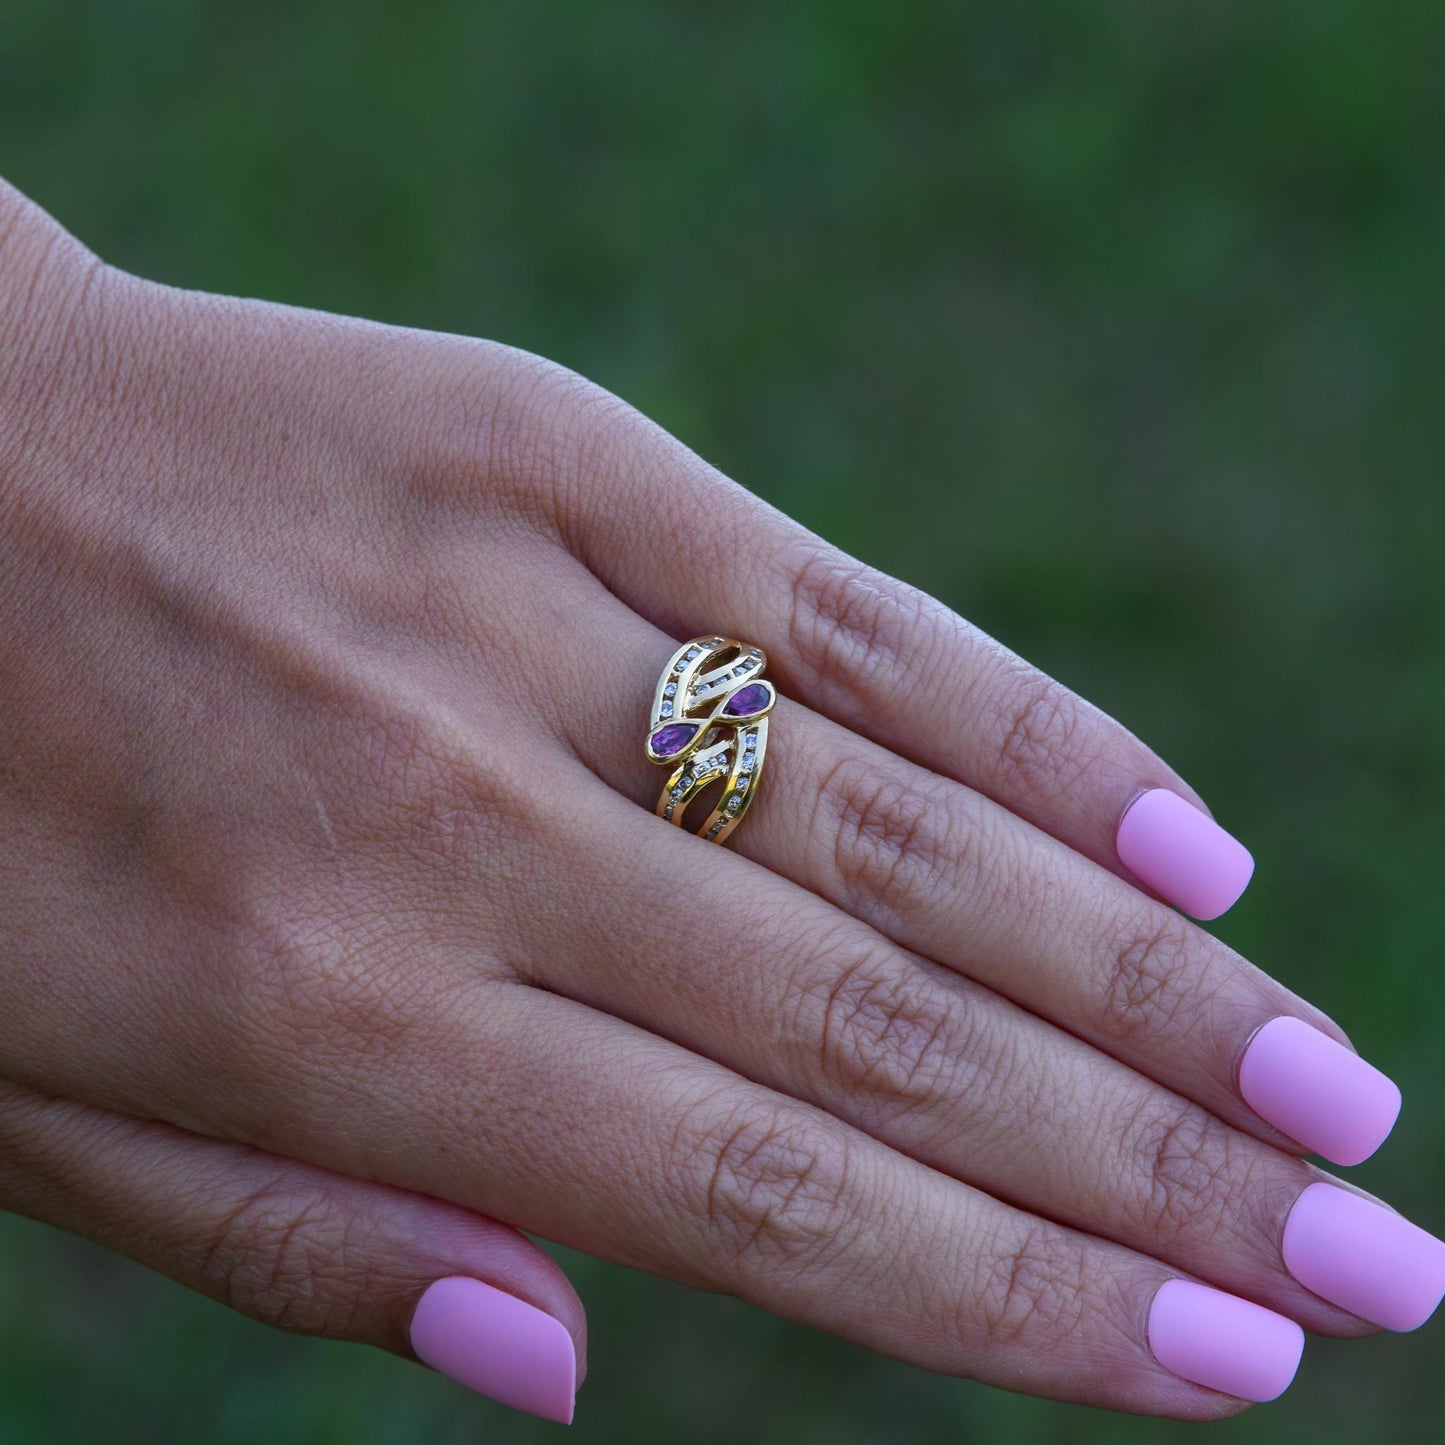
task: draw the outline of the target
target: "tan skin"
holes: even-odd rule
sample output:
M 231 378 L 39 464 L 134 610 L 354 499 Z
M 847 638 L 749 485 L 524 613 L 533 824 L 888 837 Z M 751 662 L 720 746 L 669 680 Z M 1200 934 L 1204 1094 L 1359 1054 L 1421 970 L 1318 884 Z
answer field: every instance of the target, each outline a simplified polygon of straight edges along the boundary
M 1267 1018 L 1291 1013 L 1343 1039 L 1317 1011 L 1134 883 L 1112 852 L 1116 820 L 1141 787 L 1193 792 L 1139 740 L 931 599 L 848 558 L 719 474 L 625 404 L 558 366 L 496 344 L 163 287 L 108 267 L 12 190 L 0 190 L 0 870 L 0 1203 L 100 1240 L 262 1320 L 407 1353 L 407 1320 L 423 1288 L 447 1273 L 488 1279 L 559 1317 L 583 1349 L 583 1310 L 560 1273 L 509 1225 L 756 1304 L 922 1366 L 1062 1399 L 1196 1420 L 1235 1414 L 1244 1403 L 1176 1378 L 1152 1358 L 1143 1333 L 1150 1298 L 1167 1278 L 1199 1278 L 1337 1336 L 1370 1329 L 1295 1284 L 1279 1258 L 1280 1229 L 1294 1198 L 1322 1175 L 1242 1103 L 1233 1074 L 1247 1038 Z M 647 699 L 676 641 L 715 630 L 765 647 L 780 694 L 763 788 L 728 848 L 703 843 L 651 815 L 660 775 L 641 754 Z

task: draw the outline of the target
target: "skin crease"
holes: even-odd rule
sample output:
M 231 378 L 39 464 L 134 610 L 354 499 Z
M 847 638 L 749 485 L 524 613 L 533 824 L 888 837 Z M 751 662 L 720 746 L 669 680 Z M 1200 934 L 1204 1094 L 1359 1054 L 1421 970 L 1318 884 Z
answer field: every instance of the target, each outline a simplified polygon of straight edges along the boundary
M 624 404 L 558 366 L 499 345 L 169 288 L 108 268 L 13 191 L 0 193 L 0 872 L 0 1204 L 90 1235 L 268 1322 L 408 1353 L 406 1320 L 428 1282 L 455 1273 L 492 1281 L 561 1319 L 583 1349 L 582 1308 L 558 1272 L 513 1226 L 755 1303 L 922 1366 L 1061 1399 L 1190 1419 L 1222 1418 L 1245 1405 L 1165 1371 L 1146 1346 L 1148 1302 L 1165 1279 L 1197 1278 L 1334 1335 L 1370 1328 L 1295 1284 L 1278 1255 L 1287 1210 L 1320 1172 L 1239 1100 L 1233 1077 L 1246 1040 L 1266 1019 L 1289 1013 L 1344 1041 L 1338 1026 L 1134 885 L 1112 854 L 1112 827 L 1141 787 L 1193 792 L 1134 738 L 935 603 L 843 557 L 711 469 Z M 684 836 L 650 816 L 658 778 L 640 755 L 646 700 L 674 641 L 713 628 L 764 646 L 781 695 L 760 797 L 727 851 Z M 695 532 L 700 506 L 732 570 L 708 567 Z

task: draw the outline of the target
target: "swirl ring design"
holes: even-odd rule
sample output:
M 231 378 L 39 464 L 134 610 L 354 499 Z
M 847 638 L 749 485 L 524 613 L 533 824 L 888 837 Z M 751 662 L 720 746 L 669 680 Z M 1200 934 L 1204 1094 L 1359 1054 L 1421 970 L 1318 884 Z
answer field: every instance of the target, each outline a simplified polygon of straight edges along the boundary
M 704 635 L 682 645 L 671 657 L 656 687 L 645 751 L 649 760 L 670 770 L 655 809 L 657 815 L 681 827 L 688 804 L 713 783 L 722 780 L 722 795 L 696 831 L 705 840 L 722 843 L 744 816 L 760 779 L 767 745 L 768 717 L 777 701 L 773 685 L 761 677 L 767 661 L 763 650 L 730 638 Z

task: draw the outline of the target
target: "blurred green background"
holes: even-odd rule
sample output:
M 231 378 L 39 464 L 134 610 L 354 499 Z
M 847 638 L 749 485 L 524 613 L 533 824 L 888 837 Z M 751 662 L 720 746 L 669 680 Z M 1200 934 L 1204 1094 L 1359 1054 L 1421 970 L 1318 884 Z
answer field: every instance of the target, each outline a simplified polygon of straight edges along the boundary
M 112 262 L 156 279 L 498 338 L 560 359 L 634 402 L 732 475 L 866 559 L 924 586 L 1132 725 L 1179 766 L 1258 855 L 1256 883 L 1219 932 L 1340 1019 L 1407 1094 L 1396 1136 L 1356 1177 L 1435 1230 L 1445 1229 L 1445 887 L 1445 632 L 1440 451 L 1445 233 L 1445 9 L 1435 0 L 1238 4 L 1034 0 L 989 6 L 826 3 L 698 5 L 111 0 L 81 5 L 9 0 L 0 9 L 0 169 Z M 1135 1445 L 1178 1440 L 1430 1441 L 1445 1438 L 1445 1322 L 1402 1337 L 1313 1342 L 1286 1398 L 1210 1428 L 1114 1416 L 933 1377 L 753 1311 L 566 1254 L 593 1321 L 592 1367 L 574 1434 L 594 1442 L 921 1442 L 952 1438 Z M 522 1442 L 562 1436 L 378 1352 L 270 1334 L 130 1264 L 26 1221 L 0 1219 L 0 1442 Z

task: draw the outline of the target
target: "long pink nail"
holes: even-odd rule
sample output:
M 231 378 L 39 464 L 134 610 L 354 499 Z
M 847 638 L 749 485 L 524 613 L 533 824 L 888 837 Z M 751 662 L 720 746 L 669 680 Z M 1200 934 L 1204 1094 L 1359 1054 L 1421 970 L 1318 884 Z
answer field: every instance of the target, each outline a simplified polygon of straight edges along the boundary
M 426 1289 L 415 1309 L 410 1328 L 411 1346 L 422 1361 L 465 1387 L 504 1404 L 564 1424 L 572 1421 L 575 1393 L 576 1355 L 571 1335 L 558 1320 L 524 1301 L 473 1278 L 456 1275 L 438 1280 Z
M 1304 1334 L 1299 1324 L 1257 1304 L 1191 1281 L 1176 1279 L 1167 1281 L 1154 1295 L 1147 1326 L 1149 1346 L 1161 1364 L 1186 1380 L 1247 1400 L 1262 1402 L 1278 1398 L 1293 1380 L 1303 1352 Z
M 1286 1222 L 1281 1250 L 1288 1270 L 1302 1285 L 1325 1299 L 1373 1323 L 1394 1331 L 1410 1331 L 1425 1323 L 1445 1295 L 1445 1243 L 1389 1209 L 1337 1186 L 1322 1182 L 1308 1186 L 1297 1199 Z
M 1244 1099 L 1256 1113 L 1294 1140 L 1339 1165 L 1354 1165 L 1371 1156 L 1389 1134 L 1401 1108 L 1401 1091 L 1386 1075 L 1340 1043 L 1300 1019 L 1282 1015 L 1261 1026 L 1248 1045 L 1239 1068 L 1239 1088 Z
M 1251 878 L 1255 863 L 1247 849 L 1208 816 L 1176 794 L 1163 788 L 1142 793 L 1126 810 L 1116 833 L 1116 852 L 1127 868 L 1164 898 L 1199 920 L 1217 918 L 1237 901 Z

